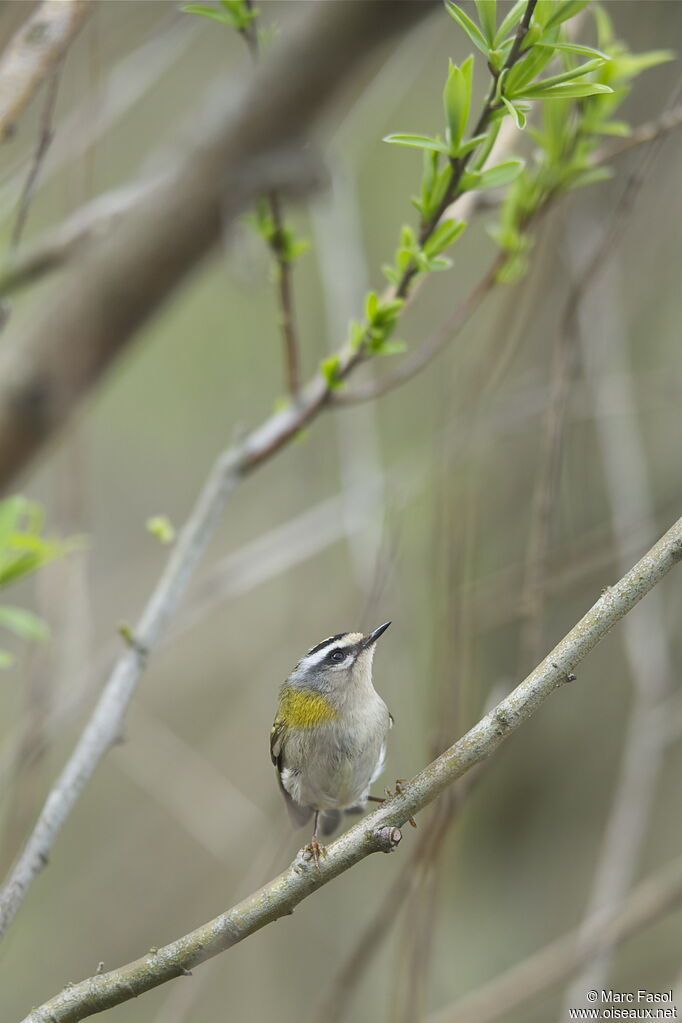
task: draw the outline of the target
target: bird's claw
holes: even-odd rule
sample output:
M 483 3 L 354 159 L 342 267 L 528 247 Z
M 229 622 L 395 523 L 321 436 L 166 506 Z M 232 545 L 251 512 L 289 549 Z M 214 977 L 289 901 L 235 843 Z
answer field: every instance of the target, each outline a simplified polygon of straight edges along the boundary
M 397 795 L 402 795 L 404 791 L 404 787 L 407 783 L 407 779 L 397 779 L 395 783 L 395 789 Z M 417 824 L 414 817 L 409 817 L 408 822 L 412 827 L 416 828 Z
M 320 865 L 320 856 L 326 856 L 327 849 L 320 844 L 316 836 L 313 836 L 309 844 L 302 849 L 297 857 L 297 861 L 302 864 L 307 864 L 312 860 L 319 871 Z

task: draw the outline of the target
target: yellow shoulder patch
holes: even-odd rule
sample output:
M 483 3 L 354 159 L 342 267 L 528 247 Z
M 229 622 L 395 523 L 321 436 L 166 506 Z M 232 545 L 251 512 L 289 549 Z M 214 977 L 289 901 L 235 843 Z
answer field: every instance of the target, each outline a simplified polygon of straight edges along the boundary
M 331 720 L 337 716 L 337 712 L 325 697 L 319 693 L 308 690 L 303 690 L 290 687 L 284 687 L 281 692 L 280 703 L 277 716 L 287 727 L 310 728 L 316 726 L 322 722 Z

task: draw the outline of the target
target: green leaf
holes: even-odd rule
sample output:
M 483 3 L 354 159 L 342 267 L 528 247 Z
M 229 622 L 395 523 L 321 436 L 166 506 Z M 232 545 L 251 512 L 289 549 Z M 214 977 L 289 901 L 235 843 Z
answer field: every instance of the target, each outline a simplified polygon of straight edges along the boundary
M 157 538 L 162 544 L 166 545 L 172 543 L 176 535 L 175 530 L 169 518 L 164 515 L 156 515 L 147 519 L 146 524 L 146 528 L 148 532 Z
M 539 81 L 526 86 L 523 90 L 523 96 L 528 97 L 541 95 L 550 87 L 574 80 L 583 76 L 593 71 L 602 66 L 605 62 L 600 58 L 589 61 L 577 67 L 556 75 L 550 76 Z M 517 94 L 515 90 L 513 94 L 508 91 L 507 94 L 509 98 L 514 98 Z
M 457 155 L 461 157 L 467 154 L 475 149 L 484 142 L 487 140 L 487 132 L 473 137 L 460 144 Z
M 564 0 L 564 2 L 555 4 L 553 12 L 545 23 L 545 28 L 550 29 L 555 27 L 578 14 L 589 4 L 590 0 Z
M 568 186 L 571 190 L 590 185 L 609 179 L 613 177 L 613 171 L 607 167 L 594 167 L 585 170 L 579 173 L 571 180 L 569 180 Z
M 457 221 L 453 219 L 446 219 L 438 225 L 424 244 L 423 249 L 424 253 L 430 257 L 437 256 L 452 244 L 463 231 L 466 226 L 466 221 Z
M 29 611 L 18 607 L 3 605 L 0 609 L 0 624 L 17 635 L 25 639 L 42 642 L 46 641 L 50 635 L 48 626 L 41 618 Z
M 277 256 L 287 263 L 293 262 L 309 250 L 311 244 L 309 239 L 301 237 L 297 237 L 294 231 L 288 227 L 283 227 L 277 239 L 278 244 L 272 246 Z
M 399 298 L 387 300 L 380 304 L 373 320 L 383 323 L 394 321 L 404 306 L 404 300 Z
M 374 292 L 369 292 L 366 297 L 365 304 L 365 311 L 367 319 L 370 323 L 374 321 L 379 310 L 379 300 L 377 294 Z
M 8 545 L 12 535 L 18 528 L 19 519 L 26 510 L 28 502 L 23 496 L 17 495 L 0 501 L 0 552 L 3 552 Z
M 341 363 L 338 355 L 332 355 L 321 361 L 320 368 L 328 387 L 332 391 L 337 390 L 343 387 L 345 383 L 341 374 Z
M 233 18 L 226 12 L 205 4 L 197 3 L 190 3 L 181 7 L 181 12 L 196 15 L 216 21 L 222 24 L 233 25 Z
M 617 76 L 631 78 L 650 68 L 675 59 L 675 51 L 667 50 L 657 50 L 636 54 L 625 54 L 616 56 L 613 60 L 614 70 Z
M 427 258 L 425 268 L 428 271 L 441 271 L 450 269 L 453 265 L 453 261 L 449 257 L 443 256 Z
M 498 48 L 501 44 L 517 25 L 521 20 L 526 7 L 526 0 L 517 0 L 502 21 L 493 41 L 494 48 Z
M 377 351 L 377 354 L 384 356 L 389 355 L 401 354 L 407 350 L 407 346 L 405 342 L 397 339 L 385 341 Z
M 526 124 L 526 120 L 525 113 L 518 108 L 504 96 L 502 96 L 502 101 L 512 118 L 517 128 L 522 130 Z
M 425 135 L 399 133 L 387 135 L 382 140 L 387 143 L 402 145 L 410 147 L 438 152 L 449 155 L 450 149 L 442 140 Z
M 11 667 L 15 663 L 15 659 L 13 655 L 4 649 L 0 649 L 0 669 L 5 669 Z
M 511 68 L 506 82 L 505 93 L 508 97 L 521 93 L 524 86 L 536 80 L 541 72 L 553 59 L 553 51 L 535 46 Z
M 443 103 L 449 131 L 449 141 L 452 153 L 456 153 L 463 137 L 465 131 L 469 113 L 472 89 L 473 59 L 470 55 L 460 67 L 450 62 L 448 76 L 443 93 Z
M 480 25 L 489 48 L 492 47 L 496 32 L 496 0 L 475 0 Z
M 462 185 L 463 190 L 476 190 L 503 186 L 515 180 L 524 168 L 524 161 L 520 159 L 511 159 L 483 170 L 466 172 L 463 176 Z
M 445 6 L 448 12 L 451 16 L 467 34 L 475 46 L 483 53 L 487 55 L 489 47 L 486 39 L 474 21 L 459 7 L 451 0 L 446 0 Z
M 554 51 L 564 51 L 599 59 L 604 62 L 610 59 L 608 54 L 587 45 L 564 41 L 560 42 L 536 42 L 536 46 Z
M 258 9 L 248 7 L 244 0 L 219 0 L 219 8 L 201 3 L 189 3 L 180 8 L 185 13 L 193 14 L 210 19 L 231 26 L 242 33 L 258 15 Z
M 412 249 L 415 245 L 415 236 L 411 227 L 407 224 L 403 224 L 401 228 L 400 241 L 401 246 L 406 249 Z
M 349 326 L 348 337 L 352 349 L 356 351 L 360 348 L 366 339 L 367 329 L 363 323 L 355 320 L 351 320 Z M 384 270 L 391 269 L 395 274 L 398 281 L 400 275 L 392 268 L 385 267 Z
M 606 122 L 600 122 L 595 129 L 596 133 L 610 136 L 629 137 L 632 133 L 632 128 L 626 121 L 613 120 Z
M 530 95 L 527 89 L 526 94 L 526 98 L 556 99 L 585 98 L 593 95 L 613 93 L 613 91 L 610 87 L 597 83 L 587 83 L 569 82 L 549 87 L 548 89 L 535 91 Z

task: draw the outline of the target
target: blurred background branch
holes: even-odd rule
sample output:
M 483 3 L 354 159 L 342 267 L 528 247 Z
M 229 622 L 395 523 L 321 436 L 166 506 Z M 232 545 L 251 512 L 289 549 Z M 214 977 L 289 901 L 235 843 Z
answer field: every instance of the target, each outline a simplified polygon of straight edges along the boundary
M 180 168 L 151 194 L 144 196 L 133 213 L 84 261 L 73 278 L 33 323 L 7 342 L 0 360 L 0 486 L 6 486 L 71 413 L 77 400 L 88 392 L 111 361 L 190 270 L 220 238 L 230 222 L 252 198 L 282 180 L 290 189 L 311 186 L 300 161 L 282 160 L 282 152 L 297 149 L 327 102 L 366 54 L 429 10 L 428 2 L 357 5 L 333 3 L 313 8 L 286 44 L 261 64 L 238 104 L 212 116 Z
M 7 46 L 0 59 L 0 140 L 4 138 L 14 130 L 17 119 L 45 80 L 62 58 L 94 7 L 93 0 L 45 0 L 38 4 Z

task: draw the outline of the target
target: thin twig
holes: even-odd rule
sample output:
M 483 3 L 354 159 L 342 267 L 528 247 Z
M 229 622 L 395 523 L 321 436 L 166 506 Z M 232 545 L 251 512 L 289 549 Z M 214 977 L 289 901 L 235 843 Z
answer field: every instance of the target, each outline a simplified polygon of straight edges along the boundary
M 55 66 L 51 72 L 47 88 L 47 93 L 41 119 L 41 125 L 39 139 L 21 195 L 17 217 L 12 231 L 10 244 L 13 249 L 17 247 L 23 233 L 39 173 L 53 138 L 53 131 L 52 124 L 57 97 L 62 67 L 61 60 Z
M 86 156 L 143 97 L 195 42 L 202 28 L 201 19 L 192 19 L 176 13 L 166 23 L 155 24 L 152 36 L 118 62 L 106 79 L 106 87 L 93 97 L 90 93 L 59 121 L 59 132 L 52 147 L 50 161 L 44 168 L 40 181 L 41 189 L 67 167 L 72 167 Z M 8 207 L 20 189 L 24 174 L 25 157 L 0 186 L 0 209 Z M 164 159 L 160 166 L 167 165 Z
M 19 291 L 41 279 L 49 273 L 61 268 L 83 252 L 87 245 L 106 236 L 121 216 L 130 212 L 144 196 L 151 195 L 162 180 L 157 177 L 109 192 L 83 205 L 56 227 L 48 230 L 41 237 L 18 252 L 10 253 L 7 263 L 0 270 L 0 294 L 4 295 Z
M 292 273 L 292 264 L 287 251 L 286 229 L 280 194 L 275 189 L 267 192 L 266 201 L 274 228 L 267 241 L 275 262 L 275 277 L 279 302 L 278 322 L 282 333 L 287 391 L 292 399 L 297 399 L 301 385 L 301 376 L 299 346 L 295 318 Z M 241 31 L 254 63 L 258 61 L 260 53 L 257 22 L 257 12 L 251 0 L 245 0 L 246 7 L 254 15 L 247 28 Z
M 228 911 L 173 942 L 117 970 L 94 976 L 79 984 L 74 984 L 30 1013 L 23 1023 L 72 1023 L 126 1001 L 175 978 L 289 913 L 304 899 L 375 851 L 392 851 L 401 837 L 398 829 L 472 767 L 486 759 L 562 685 L 573 680 L 576 666 L 622 617 L 630 611 L 682 558 L 682 517 L 626 574 L 600 596 L 594 605 L 534 671 L 473 728 L 410 781 L 401 791 L 331 844 L 318 866 L 296 860 L 286 871 Z M 682 876 L 675 875 L 682 888 Z
M 299 345 L 295 320 L 292 275 L 292 264 L 287 254 L 284 217 L 281 208 L 281 200 L 279 194 L 274 191 L 268 194 L 268 204 L 273 222 L 274 230 L 269 244 L 275 260 L 275 274 L 279 300 L 279 313 L 278 320 L 281 328 L 285 355 L 286 377 L 287 390 L 290 396 L 296 400 L 301 386 L 301 378 Z
M 549 398 L 540 432 L 541 443 L 539 460 L 531 499 L 524 579 L 520 599 L 521 615 L 519 645 L 519 665 L 523 671 L 540 656 L 544 637 L 544 609 L 552 519 L 560 484 L 563 449 L 569 398 L 575 370 L 576 340 L 574 330 L 565 322 L 560 325 L 555 338 L 548 385 Z

